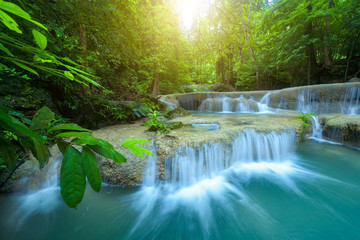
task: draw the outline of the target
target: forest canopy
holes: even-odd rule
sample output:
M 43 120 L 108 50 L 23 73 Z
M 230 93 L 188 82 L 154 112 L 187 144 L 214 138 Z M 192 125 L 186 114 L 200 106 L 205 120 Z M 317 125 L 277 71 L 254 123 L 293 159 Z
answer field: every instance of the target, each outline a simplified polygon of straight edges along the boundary
M 360 4 L 358 0 L 200 0 L 61 0 L 13 0 L 12 2 L 25 11 L 36 24 L 14 14 L 8 13 L 18 24 L 18 29 L 10 29 L 5 25 L 1 25 L 1 82 L 0 95 L 1 103 L 22 111 L 35 111 L 46 104 L 58 114 L 90 127 L 97 127 L 87 124 L 95 118 L 107 121 L 109 115 L 120 121 L 129 121 L 126 109 L 114 106 L 113 101 L 139 100 L 143 105 L 159 94 L 181 93 L 193 90 L 192 85 L 207 85 L 218 91 L 272 89 L 311 84 L 342 82 L 358 76 L 360 67 L 359 33 L 360 29 Z M 12 40 L 6 39 L 5 35 L 22 43 L 17 46 Z

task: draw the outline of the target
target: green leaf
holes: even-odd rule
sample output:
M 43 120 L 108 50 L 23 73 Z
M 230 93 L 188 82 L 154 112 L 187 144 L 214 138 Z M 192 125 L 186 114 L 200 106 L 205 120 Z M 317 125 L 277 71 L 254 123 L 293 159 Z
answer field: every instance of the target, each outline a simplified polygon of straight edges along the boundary
M 81 145 L 83 144 L 90 145 L 99 145 L 105 148 L 114 149 L 114 148 L 110 143 L 105 140 L 96 138 L 92 136 L 88 138 L 75 139 L 71 142 L 74 144 Z
M 67 147 L 70 145 L 69 143 L 62 140 L 56 140 L 57 145 L 61 153 L 64 155 Z
M 24 149 L 30 149 L 34 157 L 38 160 L 40 168 L 41 168 L 47 163 L 50 156 L 50 153 L 47 146 L 43 143 L 42 143 L 37 140 L 32 140 L 34 139 L 27 137 L 23 137 L 25 138 L 21 138 L 19 142 Z
M 38 110 L 33 119 L 31 123 L 30 128 L 32 130 L 37 130 L 42 128 L 46 126 L 53 120 L 55 115 L 48 107 L 45 106 Z
M 89 133 L 85 132 L 63 132 L 58 134 L 54 137 L 61 138 L 69 138 L 73 137 L 80 138 L 88 138 L 92 136 Z
M 7 14 L 1 10 L 0 11 L 0 21 L 4 23 L 5 26 L 9 28 L 9 29 L 14 31 L 20 34 L 22 34 L 22 32 L 19 28 L 17 22 L 11 17 Z M 0 4 L 1 6 L 1 1 Z
M 1 50 L 7 54 L 11 56 L 13 56 L 13 55 L 9 50 L 9 49 L 4 46 L 4 45 L 0 43 L 0 50 Z
M 152 156 L 153 154 L 148 150 L 144 148 L 135 145 L 138 144 L 144 143 L 149 141 L 145 139 L 133 139 L 129 138 L 129 139 L 124 140 L 121 146 L 127 148 L 133 152 L 136 155 L 140 157 L 143 157 L 145 154 L 150 155 Z
M 0 126 L 6 130 L 11 131 L 13 131 L 20 135 L 26 136 L 40 141 L 41 142 L 45 142 L 45 140 L 35 132 L 34 132 L 27 127 L 27 126 L 22 123 L 17 119 L 11 116 L 7 113 L 5 113 L 1 108 L 0 111 Z
M 13 59 L 9 60 L 18 66 L 24 69 L 25 70 L 26 70 L 38 76 L 40 75 L 36 72 L 36 71 L 29 67 Z
M 81 127 L 78 125 L 73 123 L 69 123 L 67 124 L 60 124 L 53 127 L 48 130 L 50 132 L 54 132 L 60 130 L 68 130 L 77 131 L 88 132 L 92 132 L 92 131 Z
M 102 181 L 100 171 L 98 167 L 98 163 L 95 154 L 87 147 L 83 147 L 82 150 L 82 161 L 86 176 L 90 185 L 95 192 L 99 192 L 101 188 Z
M 31 17 L 28 13 L 23 10 L 17 5 L 13 3 L 1 0 L 0 3 L 0 9 L 2 9 L 13 14 L 23 18 L 47 30 L 47 28 L 45 27 L 40 23 L 31 19 Z
M 15 168 L 17 163 L 17 159 L 15 146 L 8 140 L 7 140 L 3 134 L 0 134 L 0 153 L 5 162 L 6 166 L 11 170 Z
M 33 153 L 35 158 L 39 161 L 40 168 L 41 168 L 48 162 L 50 155 L 50 153 L 46 145 L 42 143 L 37 140 L 34 140 L 34 144 L 36 152 L 36 153 L 37 154 Z
M 81 153 L 73 147 L 70 144 L 66 149 L 63 160 L 61 165 L 60 176 L 60 189 L 61 195 L 65 203 L 70 207 L 76 209 L 77 206 L 81 201 L 84 195 L 86 184 L 85 174 L 82 163 L 81 157 Z
M 35 41 L 40 48 L 40 49 L 45 50 L 47 45 L 47 39 L 43 34 L 38 31 L 34 29 L 32 31 Z
M 106 148 L 98 145 L 87 145 L 87 147 L 88 147 L 95 152 L 100 155 L 106 158 L 111 159 L 118 163 L 121 163 L 126 162 L 126 158 L 121 154 L 115 150 L 113 149 Z
M 73 74 L 69 71 L 64 71 L 64 73 L 65 77 L 66 77 L 71 80 L 74 80 L 75 78 Z

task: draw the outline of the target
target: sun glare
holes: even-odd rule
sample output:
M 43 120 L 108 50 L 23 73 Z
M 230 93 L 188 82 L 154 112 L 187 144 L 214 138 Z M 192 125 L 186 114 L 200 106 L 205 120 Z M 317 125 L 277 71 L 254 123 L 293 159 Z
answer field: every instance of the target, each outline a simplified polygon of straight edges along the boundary
M 186 30 L 190 30 L 196 19 L 200 17 L 205 16 L 208 12 L 212 0 L 180 0 L 180 5 L 179 3 L 181 21 L 182 25 L 185 29 Z

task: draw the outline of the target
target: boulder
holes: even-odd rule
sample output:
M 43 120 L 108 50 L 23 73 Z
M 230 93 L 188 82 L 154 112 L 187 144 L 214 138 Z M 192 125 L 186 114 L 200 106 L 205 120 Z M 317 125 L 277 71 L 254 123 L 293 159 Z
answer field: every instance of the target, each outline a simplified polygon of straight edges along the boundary
M 326 139 L 337 142 L 342 143 L 349 146 L 356 147 L 360 147 L 360 116 L 346 115 L 330 115 L 323 117 L 321 121 L 325 123 L 323 131 L 323 135 Z

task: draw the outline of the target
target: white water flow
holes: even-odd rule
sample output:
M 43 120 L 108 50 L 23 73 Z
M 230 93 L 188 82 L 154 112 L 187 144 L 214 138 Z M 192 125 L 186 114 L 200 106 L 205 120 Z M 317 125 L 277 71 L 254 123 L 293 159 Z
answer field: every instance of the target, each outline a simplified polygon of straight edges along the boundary
M 267 134 L 257 133 L 255 130 L 247 129 L 233 140 L 232 144 L 228 145 L 221 142 L 204 144 L 197 146 L 188 146 L 180 147 L 172 158 L 165 161 L 165 174 L 166 182 L 170 183 L 179 187 L 187 187 L 206 179 L 211 179 L 217 176 L 236 163 L 244 164 L 258 162 L 271 162 L 275 164 L 282 162 L 294 148 L 295 140 L 295 133 L 284 133 L 278 134 L 274 132 Z
M 259 112 L 271 112 L 271 108 L 269 108 L 270 99 L 271 93 L 266 93 L 268 94 L 265 94 L 258 104 L 259 110 Z
M 271 112 L 271 108 L 269 108 L 270 97 L 271 93 L 268 93 L 258 102 L 252 99 L 253 98 L 248 99 L 243 96 L 236 98 L 232 98 L 225 96 L 218 97 L 212 98 L 208 98 L 203 101 L 202 102 L 198 110 L 201 112 L 220 112 L 227 113 L 231 112 L 244 113 L 263 113 L 267 112 L 267 113 Z
M 326 104 L 323 107 L 323 105 L 319 103 L 319 101 L 317 93 L 313 92 L 311 92 L 307 89 L 302 89 L 304 90 L 299 91 L 297 101 L 297 110 L 303 113 L 316 113 L 325 112 L 327 111 Z M 311 133 L 313 138 L 322 139 L 322 136 L 323 128 L 319 121 L 318 116 L 311 116 Z
M 294 150 L 296 146 L 296 136 L 294 132 L 290 131 L 279 133 L 271 132 L 267 134 L 259 133 L 252 129 L 248 129 L 235 136 L 231 143 L 227 141 L 215 143 L 211 142 L 200 145 L 191 145 L 179 147 L 174 156 L 169 159 L 165 160 L 165 182 L 154 181 L 157 177 L 156 166 L 156 158 L 149 158 L 149 163 L 147 168 L 142 189 L 134 195 L 135 202 L 133 206 L 141 213 L 129 235 L 134 235 L 139 228 L 143 228 L 146 220 L 155 212 L 159 219 L 166 219 L 172 212 L 184 207 L 190 212 L 195 214 L 201 224 L 202 231 L 206 233 L 214 220 L 212 206 L 214 200 L 218 203 L 226 205 L 227 197 L 237 198 L 240 204 L 263 220 L 267 218 L 266 214 L 249 197 L 242 187 L 249 179 L 258 175 L 269 179 L 273 182 L 281 184 L 281 186 L 302 195 L 288 175 L 296 170 Z M 159 224 L 163 224 L 160 220 Z
M 347 89 L 345 95 L 341 104 L 341 112 L 345 114 L 356 115 L 360 114 L 360 88 L 354 87 Z
M 316 116 L 311 116 L 311 129 L 312 137 L 319 139 L 322 139 L 323 137 L 323 128 L 319 121 L 318 117 Z
M 59 199 L 60 193 L 59 181 L 58 172 L 58 166 L 60 161 L 53 161 L 50 167 L 46 174 L 47 179 L 40 188 L 30 191 L 24 194 L 19 194 L 16 198 L 18 203 L 18 207 L 14 213 L 9 221 L 11 222 L 20 229 L 27 218 L 34 214 L 41 214 L 48 215 L 54 212 L 55 209 L 61 204 L 61 200 Z

